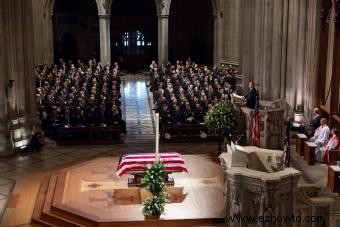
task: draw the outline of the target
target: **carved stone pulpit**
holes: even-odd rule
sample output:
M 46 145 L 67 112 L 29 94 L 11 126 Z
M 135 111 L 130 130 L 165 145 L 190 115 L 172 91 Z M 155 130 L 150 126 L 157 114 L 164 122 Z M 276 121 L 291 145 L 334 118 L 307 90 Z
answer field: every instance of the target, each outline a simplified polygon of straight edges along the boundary
M 275 149 L 281 149 L 284 138 L 285 129 L 284 125 L 284 121 L 287 109 L 286 106 L 286 102 L 283 100 L 279 100 L 277 101 L 260 101 L 259 115 L 260 117 L 259 127 L 260 133 L 260 142 L 258 146 L 262 148 Z M 243 116 L 237 119 L 242 119 L 243 123 L 237 124 L 243 126 L 243 134 L 245 134 L 245 144 L 250 145 L 252 141 L 252 118 L 254 110 L 248 108 L 244 106 L 242 102 L 233 100 L 234 106 L 236 107 L 238 114 Z
M 232 145 L 228 146 L 228 152 L 220 154 L 220 160 L 225 172 L 225 191 L 226 199 L 225 214 L 226 218 L 232 216 L 255 217 L 253 222 L 249 221 L 245 222 L 237 221 L 232 222 L 226 221 L 226 226 L 275 226 L 274 223 L 257 221 L 259 216 L 289 216 L 294 214 L 294 196 L 301 173 L 293 168 L 284 168 L 282 161 L 282 151 L 263 149 L 251 146 L 245 147 Z M 286 226 L 293 226 L 293 222 L 292 224 Z

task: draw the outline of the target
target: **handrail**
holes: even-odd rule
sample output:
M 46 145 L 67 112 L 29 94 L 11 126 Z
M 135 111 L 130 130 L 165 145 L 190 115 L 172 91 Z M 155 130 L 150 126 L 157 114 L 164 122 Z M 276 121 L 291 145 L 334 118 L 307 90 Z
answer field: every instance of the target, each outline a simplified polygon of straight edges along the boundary
M 329 114 L 330 112 L 329 108 L 328 108 L 324 105 L 320 105 L 320 109 Z
M 340 122 L 340 116 L 336 114 L 333 114 L 332 116 L 334 120 L 338 122 L 339 124 Z

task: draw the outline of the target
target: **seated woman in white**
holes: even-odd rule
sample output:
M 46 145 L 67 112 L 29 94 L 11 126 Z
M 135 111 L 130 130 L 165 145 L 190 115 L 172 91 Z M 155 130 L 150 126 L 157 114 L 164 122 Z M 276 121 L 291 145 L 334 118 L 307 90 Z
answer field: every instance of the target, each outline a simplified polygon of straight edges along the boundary
M 336 149 L 339 143 L 338 130 L 334 128 L 331 133 L 332 135 L 330 139 L 326 145 L 322 147 L 318 148 L 315 150 L 316 154 L 316 157 L 317 161 L 321 162 L 323 161 L 327 163 L 329 162 L 329 150 Z

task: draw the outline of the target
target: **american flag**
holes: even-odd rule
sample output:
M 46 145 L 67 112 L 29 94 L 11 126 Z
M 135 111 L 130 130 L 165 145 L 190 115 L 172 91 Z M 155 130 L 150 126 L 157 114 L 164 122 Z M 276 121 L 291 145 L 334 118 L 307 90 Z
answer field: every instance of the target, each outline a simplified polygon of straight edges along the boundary
M 290 161 L 290 129 L 292 118 L 293 117 L 289 117 L 287 126 L 286 131 L 284 142 L 284 150 L 283 157 L 284 165 L 288 167 L 289 167 Z
M 120 177 L 126 174 L 131 174 L 137 172 L 143 172 L 152 165 L 155 161 L 155 153 L 142 153 L 140 154 L 135 154 L 127 155 L 121 158 L 120 162 L 117 168 L 116 175 Z M 167 153 L 160 153 L 160 159 L 164 165 L 165 172 L 188 172 L 187 168 L 184 162 L 182 155 L 174 152 Z
M 260 132 L 259 125 L 260 121 L 259 108 L 259 103 L 258 96 L 256 96 L 256 102 L 253 114 L 252 115 L 252 145 L 257 146 L 259 144 L 260 140 Z

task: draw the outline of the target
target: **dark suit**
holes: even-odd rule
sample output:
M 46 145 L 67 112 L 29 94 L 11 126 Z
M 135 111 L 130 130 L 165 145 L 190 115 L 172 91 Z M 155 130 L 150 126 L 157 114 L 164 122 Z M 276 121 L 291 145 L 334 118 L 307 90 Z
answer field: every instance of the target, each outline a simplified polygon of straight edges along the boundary
M 255 88 L 251 88 L 248 92 L 248 93 L 245 97 L 247 103 L 247 107 L 251 109 L 254 109 L 256 105 L 257 99 L 257 92 Z
M 321 116 L 318 114 L 313 114 L 312 118 L 310 122 L 314 130 L 315 131 L 320 125 Z

